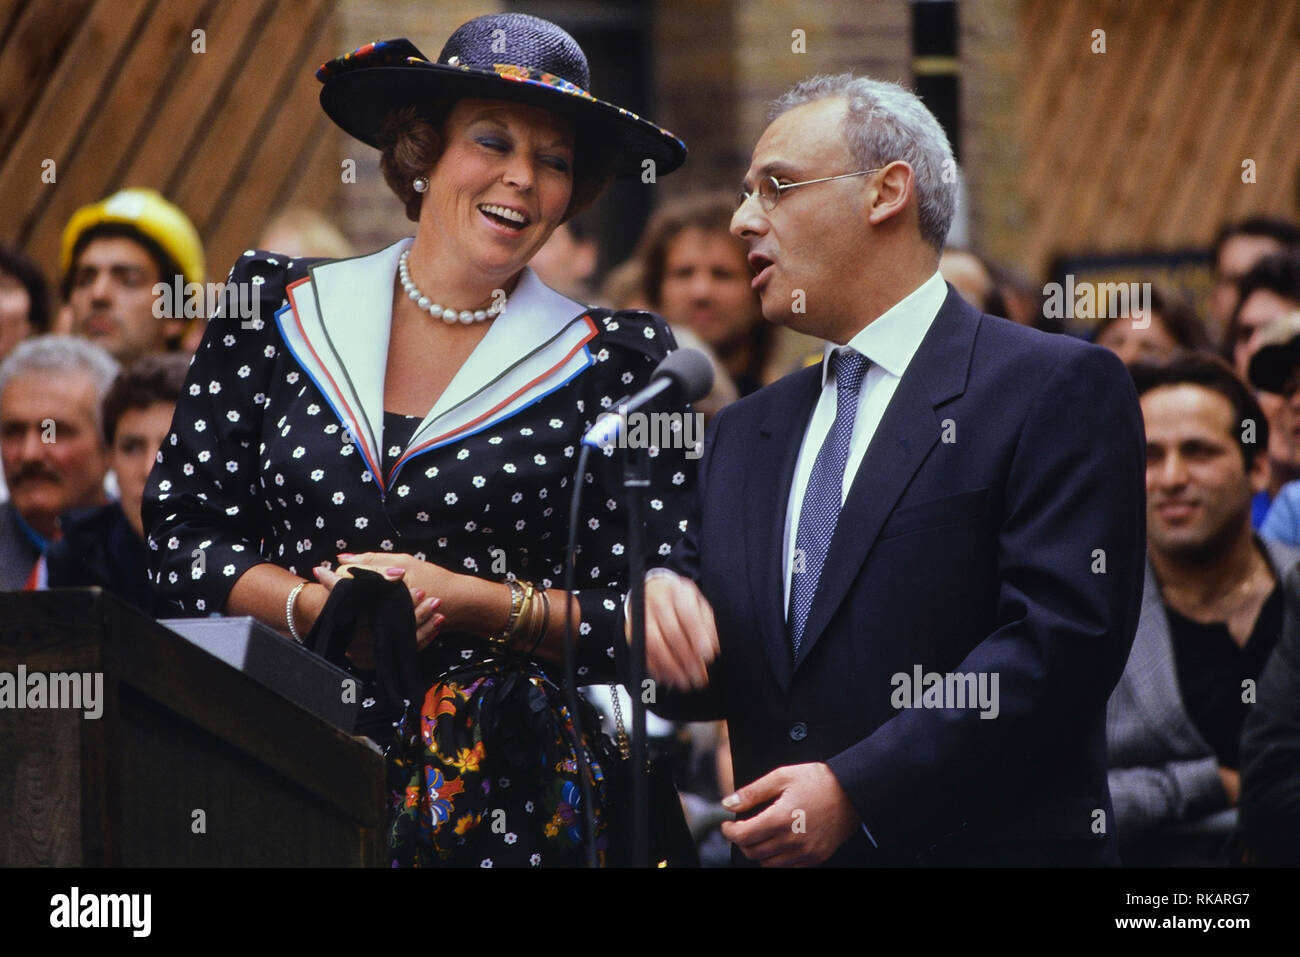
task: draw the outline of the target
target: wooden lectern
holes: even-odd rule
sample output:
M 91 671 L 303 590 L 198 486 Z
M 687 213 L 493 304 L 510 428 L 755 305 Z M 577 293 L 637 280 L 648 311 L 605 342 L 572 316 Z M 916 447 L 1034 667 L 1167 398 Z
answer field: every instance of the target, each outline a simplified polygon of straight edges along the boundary
M 88 719 L 82 709 L 16 707 L 10 699 L 0 709 L 0 866 L 385 866 L 386 795 L 383 762 L 379 752 L 97 588 L 0 594 L 0 679 L 19 674 L 102 673 L 102 716 Z

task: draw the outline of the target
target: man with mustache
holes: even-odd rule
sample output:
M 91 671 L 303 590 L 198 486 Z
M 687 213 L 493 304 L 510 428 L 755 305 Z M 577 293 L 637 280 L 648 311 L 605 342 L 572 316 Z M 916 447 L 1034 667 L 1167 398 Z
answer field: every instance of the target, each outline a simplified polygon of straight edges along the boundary
M 187 322 L 184 308 L 196 286 L 185 292 L 186 285 L 204 283 L 204 258 L 201 240 L 187 215 L 152 189 L 125 189 L 75 212 L 62 236 L 63 294 L 72 311 L 72 333 L 94 342 L 128 365 L 146 353 L 179 350 Z M 167 291 L 161 299 L 154 289 L 161 282 Z M 198 304 L 192 300 L 191 319 Z M 206 314 L 207 295 L 201 297 Z
M 149 354 L 123 370 L 107 393 L 101 409 L 109 463 L 120 490 L 120 500 L 105 505 L 72 510 L 60 516 L 61 539 L 50 546 L 45 557 L 49 588 L 98 586 L 154 617 L 176 617 L 176 608 L 156 594 L 149 579 L 146 539 L 141 510 L 144 488 L 159 451 L 171 429 L 176 403 L 182 392 L 190 358 L 180 354 Z
M 109 464 L 100 421 L 100 404 L 118 372 L 118 364 L 101 348 L 74 337 L 46 336 L 24 341 L 0 365 L 0 456 L 11 499 L 0 507 L 0 590 L 39 588 L 38 561 L 50 541 L 59 535 L 58 517 L 69 509 L 103 504 L 106 500 L 103 484 Z
M 1254 699 L 1252 689 L 1282 629 L 1284 599 L 1279 581 L 1300 556 L 1295 548 L 1261 540 L 1251 529 L 1251 498 L 1268 483 L 1268 422 L 1249 388 L 1217 357 L 1190 353 L 1164 365 L 1136 364 L 1132 369 L 1145 421 L 1148 565 L 1138 630 L 1127 666 L 1108 704 L 1109 781 L 1124 864 L 1143 866 L 1228 864 L 1222 850 L 1232 815 L 1223 815 L 1219 828 L 1203 827 L 1199 838 L 1185 826 L 1237 806 L 1240 793 L 1239 746 L 1244 719 Z

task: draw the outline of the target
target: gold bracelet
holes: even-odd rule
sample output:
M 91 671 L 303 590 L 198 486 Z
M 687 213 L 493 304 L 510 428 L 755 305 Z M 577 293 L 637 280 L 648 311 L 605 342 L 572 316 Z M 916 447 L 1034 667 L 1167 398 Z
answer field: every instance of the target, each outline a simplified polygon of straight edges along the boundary
M 511 637 L 513 645 L 520 637 L 526 641 L 532 630 L 534 615 L 536 588 L 531 582 L 525 581 L 522 584 L 524 591 L 524 598 L 520 616 L 516 623 L 514 631 Z
M 512 642 L 520 614 L 524 606 L 524 601 L 526 594 L 524 586 L 513 578 L 506 582 L 511 592 L 511 611 L 505 628 L 501 633 L 490 636 L 487 640 L 494 651 L 500 652 L 506 650 Z
M 530 647 L 535 649 L 541 642 L 550 626 L 551 611 L 549 597 L 546 589 L 542 588 L 539 592 L 542 602 L 542 613 L 540 622 Z
M 524 613 L 522 614 L 517 631 L 517 637 L 521 640 L 521 644 L 525 644 L 531 647 L 536 626 L 538 605 L 537 599 L 539 590 L 531 583 L 525 583 L 528 590 Z

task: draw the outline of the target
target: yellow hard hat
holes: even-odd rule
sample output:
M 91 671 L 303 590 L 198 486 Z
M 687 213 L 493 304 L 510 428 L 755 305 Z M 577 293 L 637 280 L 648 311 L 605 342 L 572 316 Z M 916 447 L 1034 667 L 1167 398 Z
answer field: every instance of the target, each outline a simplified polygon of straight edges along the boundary
M 147 188 L 128 188 L 119 191 L 100 201 L 80 208 L 72 216 L 62 235 L 61 250 L 61 271 L 66 276 L 72 264 L 72 256 L 78 240 L 88 229 L 106 223 L 118 223 L 131 226 L 158 244 L 178 266 L 186 282 L 204 283 L 205 263 L 201 240 L 192 222 L 178 207 L 167 200 L 158 191 Z

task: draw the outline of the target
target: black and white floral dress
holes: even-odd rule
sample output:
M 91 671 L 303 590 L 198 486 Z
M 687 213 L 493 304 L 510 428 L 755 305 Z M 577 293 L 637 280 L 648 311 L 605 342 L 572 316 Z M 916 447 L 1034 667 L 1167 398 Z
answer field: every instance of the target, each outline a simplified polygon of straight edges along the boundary
M 642 387 L 673 343 L 664 321 L 648 313 L 589 310 L 549 289 L 527 268 L 504 310 L 423 421 L 383 410 L 383 384 L 397 259 L 409 238 L 367 257 L 308 266 L 272 253 L 248 252 L 237 262 L 229 281 L 256 289 L 257 315 L 213 317 L 192 363 L 181 401 L 146 488 L 143 508 L 154 584 L 182 615 L 219 613 L 240 574 L 268 560 L 308 579 L 317 563 L 338 564 L 338 552 L 405 552 L 451 570 L 497 581 L 514 577 L 560 588 L 570 500 L 581 436 L 617 399 Z M 506 830 L 487 826 L 500 801 L 481 789 L 492 773 L 471 755 L 451 755 L 461 788 L 429 780 L 414 798 L 424 837 L 442 833 L 409 862 L 486 865 L 563 863 L 576 859 L 564 842 L 574 807 L 519 788 L 505 816 L 519 812 Z M 595 454 L 587 471 L 576 576 L 581 618 L 577 664 L 581 684 L 612 680 L 624 648 L 619 624 L 627 577 L 626 524 L 616 456 Z M 684 529 L 688 496 L 694 480 L 693 459 L 681 447 L 650 450 L 654 479 L 645 535 L 647 565 L 660 564 Z M 443 634 L 421 656 L 428 678 L 490 657 L 485 644 L 469 635 Z M 445 705 L 429 701 L 429 717 Z

